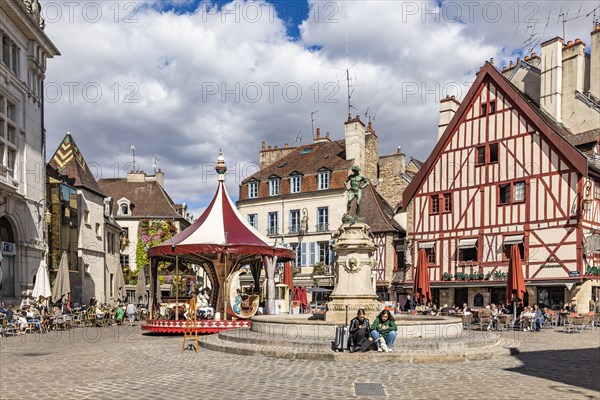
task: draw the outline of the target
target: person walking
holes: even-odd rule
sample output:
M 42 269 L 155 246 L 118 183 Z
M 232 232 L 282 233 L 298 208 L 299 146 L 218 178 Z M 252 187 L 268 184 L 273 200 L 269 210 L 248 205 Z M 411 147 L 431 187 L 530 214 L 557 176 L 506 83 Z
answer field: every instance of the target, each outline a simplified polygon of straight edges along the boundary
M 129 302 L 126 308 L 126 313 L 129 319 L 130 325 L 132 325 L 135 320 L 135 315 L 137 311 L 137 309 L 135 305 L 131 302 Z

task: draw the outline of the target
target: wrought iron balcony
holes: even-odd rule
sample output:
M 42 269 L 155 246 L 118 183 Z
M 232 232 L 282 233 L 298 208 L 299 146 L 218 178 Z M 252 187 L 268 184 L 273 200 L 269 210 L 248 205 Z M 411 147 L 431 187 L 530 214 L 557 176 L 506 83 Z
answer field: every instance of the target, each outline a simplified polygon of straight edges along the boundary
M 300 225 L 293 225 L 288 228 L 288 233 L 291 234 L 296 234 L 300 233 Z
M 329 231 L 328 223 L 320 223 L 322 224 L 317 224 L 316 228 L 317 232 L 324 232 Z
M 268 228 L 267 233 L 268 236 L 274 236 L 278 235 L 278 230 L 275 226 L 275 228 Z

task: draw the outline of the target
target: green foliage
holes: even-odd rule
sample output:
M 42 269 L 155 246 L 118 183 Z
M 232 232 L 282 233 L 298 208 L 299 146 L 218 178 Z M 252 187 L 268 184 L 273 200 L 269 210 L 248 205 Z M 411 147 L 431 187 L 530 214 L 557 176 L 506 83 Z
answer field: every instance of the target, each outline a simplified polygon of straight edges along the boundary
M 326 270 L 325 265 L 321 262 L 314 264 L 313 267 L 313 276 L 318 276 L 325 275 Z
M 600 275 L 600 268 L 598 267 L 587 266 L 585 275 Z
M 169 239 L 178 232 L 173 220 L 169 219 L 165 220 L 156 220 L 142 219 L 139 223 L 137 243 L 136 254 L 136 264 L 138 268 L 144 267 L 149 264 L 147 253 L 149 249 Z M 159 271 L 161 266 L 159 264 Z
M 454 277 L 454 275 L 452 274 L 448 274 L 446 271 L 442 276 L 442 280 L 445 281 L 449 281 L 453 279 Z

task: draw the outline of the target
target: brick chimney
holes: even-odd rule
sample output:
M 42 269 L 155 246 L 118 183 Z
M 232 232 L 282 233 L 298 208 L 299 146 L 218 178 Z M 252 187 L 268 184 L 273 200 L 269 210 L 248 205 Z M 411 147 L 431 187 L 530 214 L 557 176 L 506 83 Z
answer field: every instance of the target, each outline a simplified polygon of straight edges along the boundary
M 600 24 L 597 24 L 591 34 L 590 59 L 590 92 L 596 99 L 600 99 Z
M 454 95 L 448 95 L 440 101 L 440 112 L 438 128 L 438 140 L 440 139 L 444 132 L 447 127 L 454 116 L 460 105 L 460 102 L 456 99 Z
M 562 115 L 562 92 L 563 70 L 562 60 L 563 52 L 563 41 L 561 37 L 556 37 L 541 44 L 542 51 L 541 74 L 540 103 L 541 107 L 559 122 L 562 122 L 561 113 Z
M 349 119 L 345 124 L 346 160 L 354 160 L 354 165 L 358 165 L 363 170 L 365 166 L 365 124 L 361 121 L 359 116 L 357 116 L 353 119 Z

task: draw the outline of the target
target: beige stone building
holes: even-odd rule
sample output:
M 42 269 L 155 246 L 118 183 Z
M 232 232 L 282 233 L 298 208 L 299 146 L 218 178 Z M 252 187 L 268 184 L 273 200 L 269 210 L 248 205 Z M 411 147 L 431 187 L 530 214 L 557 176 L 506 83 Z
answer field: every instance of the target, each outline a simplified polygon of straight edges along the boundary
M 187 206 L 183 204 L 175 204 L 164 188 L 164 174 L 159 168 L 154 175 L 149 175 L 142 171 L 135 171 L 128 173 L 126 178 L 100 179 L 98 183 L 101 190 L 111 197 L 114 206 L 112 210 L 112 216 L 122 229 L 120 237 L 120 265 L 124 268 L 128 268 L 132 271 L 137 271 L 137 248 L 140 237 L 139 230 L 141 221 L 145 220 L 160 221 L 171 221 L 179 233 L 190 225 L 187 212 Z
M 121 228 L 110 215 L 112 201 L 101 190 L 71 134 L 67 133 L 47 165 L 47 195 L 51 217 L 48 231 L 49 245 L 48 265 L 50 271 L 57 271 L 63 252 L 68 256 L 71 286 L 71 303 L 88 304 L 93 296 L 100 302 L 114 302 L 114 278 L 119 267 L 119 258 L 118 239 Z
M 35 275 L 46 250 L 44 229 L 45 225 L 45 164 L 46 138 L 44 129 L 43 92 L 47 59 L 61 54 L 44 32 L 44 21 L 40 14 L 40 5 L 38 1 L 2 0 L 0 4 L 0 228 L 1 256 L 0 302 L 18 305 L 29 302 Z
M 297 254 L 295 262 L 299 272 L 294 277 L 295 283 L 304 286 L 333 286 L 332 273 L 332 264 L 334 257 L 331 247 L 347 205 L 344 184 L 353 165 L 360 165 L 362 174 L 372 183 L 363 192 L 361 214 L 371 227 L 377 250 L 375 255 L 377 262 L 374 272 L 379 298 L 390 299 L 391 284 L 400 259 L 404 259 L 402 242 L 406 232 L 393 218 L 391 203 L 399 201 L 399 186 L 405 185 L 405 156 L 400 152 L 384 156 L 378 155 L 378 138 L 371 123 L 366 126 L 357 115 L 344 123 L 344 139 L 333 141 L 328 132 L 324 137 L 318 128 L 313 143 L 297 147 L 266 147 L 264 143 L 260 153 L 260 171 L 242 181 L 237 206 L 241 213 L 246 216 L 251 224 L 280 244 L 291 247 Z

